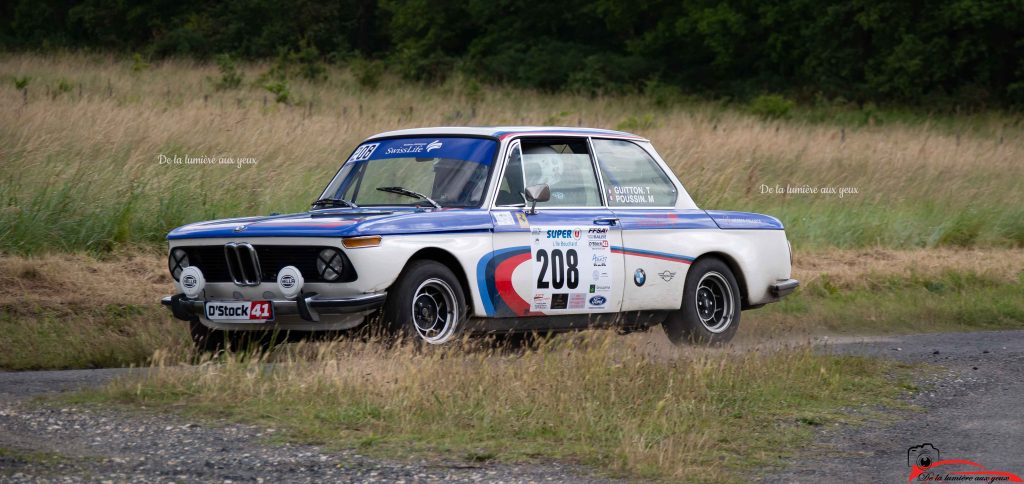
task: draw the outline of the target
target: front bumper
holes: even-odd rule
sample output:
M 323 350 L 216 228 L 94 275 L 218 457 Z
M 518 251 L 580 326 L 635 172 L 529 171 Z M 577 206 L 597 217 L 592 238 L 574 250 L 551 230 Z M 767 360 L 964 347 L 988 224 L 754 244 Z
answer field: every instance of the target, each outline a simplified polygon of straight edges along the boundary
M 282 316 L 298 316 L 303 320 L 314 323 L 321 322 L 321 315 L 331 315 L 363 313 L 376 309 L 383 305 L 386 299 L 386 293 L 380 293 L 349 298 L 331 299 L 322 297 L 315 294 L 303 294 L 295 300 L 272 300 L 275 320 Z M 195 300 L 186 298 L 183 293 L 162 298 L 161 303 L 169 307 L 176 318 L 187 321 L 204 317 L 205 305 L 205 300 Z
M 780 298 L 792 293 L 799 285 L 799 281 L 794 279 L 787 279 L 783 280 L 779 280 L 770 286 L 769 290 L 773 297 Z

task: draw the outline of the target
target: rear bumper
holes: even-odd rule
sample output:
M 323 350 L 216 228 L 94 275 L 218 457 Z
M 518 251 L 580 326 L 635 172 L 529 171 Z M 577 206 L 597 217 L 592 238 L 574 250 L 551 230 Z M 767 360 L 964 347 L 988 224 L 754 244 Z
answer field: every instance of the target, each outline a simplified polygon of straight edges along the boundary
M 386 292 L 350 298 L 332 299 L 322 297 L 315 294 L 304 294 L 295 300 L 272 300 L 275 319 L 281 316 L 292 316 L 297 315 L 303 320 L 310 322 L 319 322 L 321 314 L 329 314 L 333 315 L 355 313 L 362 313 L 378 308 L 383 305 L 386 299 Z M 204 316 L 205 306 L 205 300 L 195 300 L 187 299 L 183 293 L 162 298 L 161 303 L 169 308 L 177 319 L 188 321 Z
M 776 298 L 781 298 L 795 291 L 799 285 L 799 281 L 794 279 L 787 279 L 783 280 L 779 280 L 773 284 L 770 285 L 769 290 L 772 296 Z

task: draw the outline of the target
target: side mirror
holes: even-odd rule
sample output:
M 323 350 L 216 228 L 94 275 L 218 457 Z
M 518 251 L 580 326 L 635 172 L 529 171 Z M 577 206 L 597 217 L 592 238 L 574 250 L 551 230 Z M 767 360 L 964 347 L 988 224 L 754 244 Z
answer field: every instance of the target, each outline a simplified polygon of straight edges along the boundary
M 525 188 L 525 197 L 527 201 L 531 203 L 531 206 L 529 214 L 536 214 L 536 202 L 546 202 L 550 200 L 550 189 L 548 184 L 536 184 Z

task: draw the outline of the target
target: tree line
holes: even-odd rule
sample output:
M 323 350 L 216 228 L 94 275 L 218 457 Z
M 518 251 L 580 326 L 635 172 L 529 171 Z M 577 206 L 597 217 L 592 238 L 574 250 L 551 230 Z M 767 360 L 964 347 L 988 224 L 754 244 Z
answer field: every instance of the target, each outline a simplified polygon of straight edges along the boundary
M 439 81 L 457 72 L 482 81 L 549 90 L 607 93 L 668 89 L 690 94 L 745 99 L 764 93 L 783 93 L 796 99 L 921 105 L 936 109 L 1024 107 L 1024 0 L 564 0 L 560 1 L 494 0 L 439 1 L 419 0 L 241 0 L 226 2 L 194 0 L 17 0 L 0 4 L 0 45 L 4 50 L 97 49 L 140 53 L 151 58 L 182 56 L 206 59 L 225 54 L 242 59 L 272 58 L 301 52 L 334 63 L 374 61 L 410 80 Z

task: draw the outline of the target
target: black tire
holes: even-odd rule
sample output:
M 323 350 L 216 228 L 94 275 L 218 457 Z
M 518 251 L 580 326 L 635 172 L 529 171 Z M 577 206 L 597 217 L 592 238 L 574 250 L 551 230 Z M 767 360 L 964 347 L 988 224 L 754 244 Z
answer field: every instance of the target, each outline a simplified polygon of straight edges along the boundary
M 467 315 L 466 300 L 459 280 L 446 265 L 430 260 L 418 260 L 410 263 L 388 293 L 388 298 L 383 311 L 383 323 L 388 337 L 419 345 L 424 344 L 437 345 L 449 343 L 456 340 L 466 320 Z
M 727 343 L 733 338 L 739 326 L 741 311 L 741 296 L 735 277 L 727 264 L 716 258 L 699 259 L 692 265 L 686 276 L 681 308 L 671 314 L 663 323 L 663 327 L 671 342 L 676 345 L 693 344 L 712 346 Z

